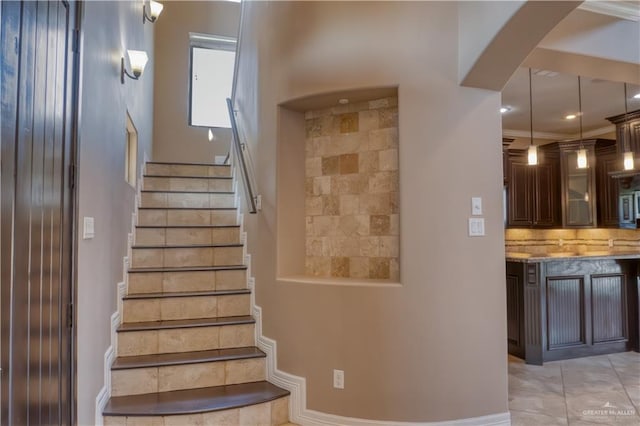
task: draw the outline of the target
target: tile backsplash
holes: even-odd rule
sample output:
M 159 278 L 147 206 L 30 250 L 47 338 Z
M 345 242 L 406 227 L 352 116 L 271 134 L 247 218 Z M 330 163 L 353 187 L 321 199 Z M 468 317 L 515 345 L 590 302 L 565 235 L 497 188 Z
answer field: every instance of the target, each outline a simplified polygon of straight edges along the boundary
M 636 251 L 640 252 L 640 230 L 630 229 L 597 228 L 583 229 L 540 229 L 510 228 L 505 230 L 505 252 L 524 252 L 534 254 L 543 254 L 551 252 L 600 251 L 625 252 Z
M 308 111 L 305 115 L 306 132 L 305 157 L 306 274 L 311 276 L 383 279 L 399 280 L 399 276 L 398 121 L 398 98 L 393 97 L 339 106 L 317 111 Z

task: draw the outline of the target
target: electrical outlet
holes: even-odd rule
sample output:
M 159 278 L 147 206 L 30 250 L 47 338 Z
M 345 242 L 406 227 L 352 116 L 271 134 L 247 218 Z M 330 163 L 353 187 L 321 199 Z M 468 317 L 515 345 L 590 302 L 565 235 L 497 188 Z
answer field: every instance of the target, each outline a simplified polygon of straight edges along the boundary
M 608 247 L 611 248 L 614 246 L 614 242 L 613 239 L 609 239 L 608 242 Z
M 473 197 L 471 198 L 472 202 L 472 215 L 477 216 L 482 215 L 482 198 L 480 197 Z
M 334 369 L 333 372 L 333 384 L 334 388 L 339 389 L 344 389 L 344 371 L 342 370 L 338 370 Z
M 83 239 L 91 239 L 95 237 L 94 217 L 83 217 Z
M 484 218 L 468 218 L 468 235 L 473 237 L 474 236 L 485 236 L 485 225 Z

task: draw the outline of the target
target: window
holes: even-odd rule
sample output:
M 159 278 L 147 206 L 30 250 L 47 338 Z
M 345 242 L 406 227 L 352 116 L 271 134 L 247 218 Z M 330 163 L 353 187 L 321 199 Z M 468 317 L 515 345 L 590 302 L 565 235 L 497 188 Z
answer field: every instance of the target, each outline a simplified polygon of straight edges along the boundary
M 236 40 L 231 38 L 192 33 L 190 33 L 191 65 L 190 88 L 190 113 L 189 122 L 190 126 L 221 127 L 229 128 L 230 125 L 226 101 L 231 95 L 235 58 Z
M 138 134 L 134 124 L 128 112 L 126 113 L 126 132 L 125 155 L 125 179 L 134 189 L 136 185 L 137 161 L 137 150 Z

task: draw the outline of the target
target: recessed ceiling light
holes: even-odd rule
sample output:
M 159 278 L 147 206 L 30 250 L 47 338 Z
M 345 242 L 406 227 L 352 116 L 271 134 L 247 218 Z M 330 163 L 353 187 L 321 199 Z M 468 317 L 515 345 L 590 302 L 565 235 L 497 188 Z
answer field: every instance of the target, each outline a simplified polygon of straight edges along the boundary
M 633 96 L 633 98 L 638 99 L 640 99 L 640 92 L 636 94 Z
M 500 108 L 500 113 L 505 113 L 510 111 L 511 109 L 512 108 L 508 106 L 504 106 Z
M 570 114 L 565 116 L 565 119 L 570 120 L 572 120 L 576 118 L 578 116 L 575 114 Z
M 349 103 L 349 100 L 346 98 L 342 98 L 338 100 L 338 103 L 342 105 L 345 105 Z

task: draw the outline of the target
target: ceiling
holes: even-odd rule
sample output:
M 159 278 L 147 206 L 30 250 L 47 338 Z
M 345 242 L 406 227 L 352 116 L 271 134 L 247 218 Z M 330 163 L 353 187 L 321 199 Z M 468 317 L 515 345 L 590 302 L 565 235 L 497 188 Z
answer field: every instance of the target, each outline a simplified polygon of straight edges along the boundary
M 566 18 L 540 43 L 539 47 L 550 48 L 562 53 L 576 53 L 585 57 L 602 58 L 607 60 L 609 65 L 594 73 L 592 69 L 581 77 L 582 115 L 579 115 L 578 75 L 556 72 L 564 67 L 562 63 L 556 63 L 555 68 L 532 69 L 532 78 L 533 130 L 535 139 L 548 141 L 577 138 L 580 134 L 580 117 L 584 137 L 612 136 L 614 128 L 605 118 L 625 113 L 624 80 L 611 81 L 593 76 L 603 77 L 618 64 L 640 64 L 640 1 L 586 1 Z M 530 125 L 529 68 L 518 68 L 502 91 L 502 105 L 510 109 L 502 114 L 503 136 L 516 138 L 515 145 L 529 139 Z M 640 109 L 640 84 L 627 84 L 627 110 L 632 111 Z M 570 114 L 578 115 L 575 119 L 569 120 L 564 117 Z M 567 61 L 571 60 L 567 54 Z

